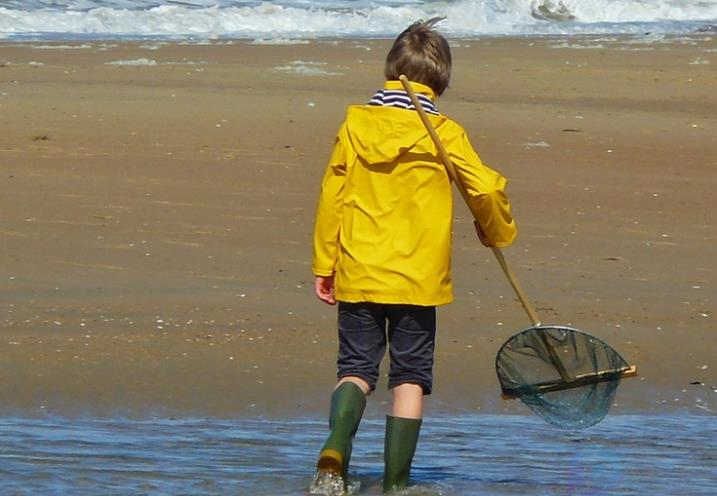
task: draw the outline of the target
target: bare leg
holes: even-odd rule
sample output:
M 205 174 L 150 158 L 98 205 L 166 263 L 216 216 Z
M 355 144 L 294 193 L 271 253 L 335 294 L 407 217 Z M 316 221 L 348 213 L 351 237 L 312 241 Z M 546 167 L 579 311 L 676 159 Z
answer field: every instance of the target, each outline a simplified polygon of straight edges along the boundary
M 405 383 L 397 386 L 392 389 L 393 395 L 393 403 L 392 416 L 397 417 L 411 419 L 421 419 L 423 406 L 423 391 L 420 385 Z
M 337 382 L 336 387 L 337 388 L 346 382 L 351 382 L 359 387 L 365 395 L 368 395 L 370 389 L 369 385 L 366 381 L 359 377 L 355 376 L 347 376 L 343 377 Z

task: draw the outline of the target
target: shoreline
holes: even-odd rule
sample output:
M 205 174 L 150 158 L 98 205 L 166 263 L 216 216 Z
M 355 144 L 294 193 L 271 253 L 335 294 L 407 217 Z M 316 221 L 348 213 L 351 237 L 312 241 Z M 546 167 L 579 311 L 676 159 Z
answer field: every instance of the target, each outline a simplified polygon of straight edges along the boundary
M 280 47 L 284 46 L 371 42 L 390 43 L 395 39 L 395 35 L 378 36 L 374 35 L 358 36 L 347 36 L 333 35 L 309 37 L 293 36 L 275 36 L 271 37 L 251 36 L 205 36 L 183 36 L 173 37 L 157 35 L 139 36 L 134 37 L 121 35 L 102 37 L 87 36 L 66 37 L 58 36 L 23 36 L 0 38 L 0 45 L 20 47 L 24 46 L 63 45 L 71 46 L 82 45 L 101 45 L 113 44 L 126 47 L 156 43 L 174 47 L 223 46 L 239 45 Z M 711 43 L 716 35 L 709 21 L 694 21 L 704 24 L 705 30 L 696 29 L 692 31 L 678 32 L 643 31 L 637 32 L 609 32 L 537 33 L 500 34 L 490 33 L 466 36 L 448 34 L 447 39 L 452 46 L 464 42 L 515 41 L 547 41 L 562 40 L 567 38 L 600 40 L 615 43 L 630 41 L 639 41 L 645 44 L 671 43 L 692 39 L 693 41 Z
M 335 310 L 314 301 L 310 268 L 310 241 L 314 204 L 334 133 L 348 104 L 364 101 L 381 84 L 382 58 L 390 40 L 349 40 L 291 45 L 186 45 L 141 41 L 87 49 L 45 50 L 0 41 L 0 177 L 6 192 L 0 199 L 0 412 L 79 414 L 144 414 L 232 416 L 324 414 L 334 376 Z M 507 175 L 520 237 L 505 253 L 545 322 L 571 325 L 605 340 L 637 367 L 640 377 L 623 382 L 611 413 L 679 411 L 713 414 L 717 409 L 717 378 L 713 339 L 717 232 L 714 223 L 717 116 L 717 42 L 710 37 L 685 44 L 674 40 L 653 50 L 554 47 L 543 38 L 454 41 L 454 79 L 439 108 L 464 125 L 484 161 Z M 466 209 L 456 199 L 454 235 L 454 303 L 439 309 L 436 382 L 427 410 L 433 412 L 528 413 L 520 404 L 501 402 L 492 363 L 503 340 L 530 325 L 491 255 L 474 240 Z M 382 409 L 388 399 L 384 377 L 371 404 Z M 143 59 L 156 64 L 112 65 L 108 63 Z
M 597 19 L 543 16 L 532 11 L 530 19 L 520 18 L 528 12 L 517 11 L 510 13 L 502 9 L 494 10 L 489 7 L 482 13 L 445 10 L 441 13 L 413 11 L 409 18 L 405 12 L 370 14 L 358 4 L 358 10 L 343 11 L 330 8 L 313 10 L 313 14 L 338 15 L 328 22 L 334 29 L 328 29 L 325 21 L 312 25 L 312 17 L 291 19 L 292 13 L 286 11 L 288 19 L 268 31 L 265 27 L 277 21 L 271 12 L 254 12 L 254 16 L 231 11 L 235 9 L 191 9 L 187 14 L 203 12 L 218 21 L 223 20 L 210 26 L 206 23 L 207 17 L 201 15 L 196 18 L 164 16 L 162 25 L 156 25 L 156 17 L 149 12 L 156 9 L 132 9 L 136 15 L 134 23 L 124 23 L 114 15 L 118 12 L 110 7 L 104 15 L 100 14 L 91 22 L 82 25 L 79 18 L 61 19 L 68 11 L 57 10 L 57 25 L 61 25 L 67 30 L 62 32 L 42 31 L 52 24 L 47 17 L 38 25 L 33 17 L 37 10 L 24 11 L 13 9 L 26 32 L 18 33 L 8 31 L 0 33 L 0 42 L 30 41 L 105 42 L 163 41 L 172 43 L 249 42 L 260 40 L 282 41 L 291 40 L 318 42 L 329 40 L 391 40 L 413 20 L 443 17 L 442 30 L 451 40 L 478 40 L 494 38 L 527 38 L 582 36 L 652 36 L 711 35 L 717 31 L 715 12 L 691 13 L 693 19 L 668 19 L 669 15 L 649 20 L 611 20 Z M 157 32 L 147 34 L 134 29 L 145 23 L 151 24 Z M 93 8 L 84 12 L 90 17 L 96 16 Z M 299 21 L 295 29 L 290 28 L 292 21 Z M 96 32 L 99 23 L 106 32 Z M 301 16 L 303 8 L 292 12 Z M 183 32 L 192 24 L 193 32 Z M 32 32 L 33 23 L 38 30 Z M 248 27 L 253 23 L 259 28 Z M 229 27 L 233 22 L 235 30 Z M 341 19 L 341 14 L 349 15 Z

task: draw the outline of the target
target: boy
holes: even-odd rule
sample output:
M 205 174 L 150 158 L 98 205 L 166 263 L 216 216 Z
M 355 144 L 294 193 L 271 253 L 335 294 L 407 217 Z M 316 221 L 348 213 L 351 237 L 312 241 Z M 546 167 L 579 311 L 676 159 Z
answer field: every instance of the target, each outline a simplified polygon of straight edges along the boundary
M 432 28 L 439 18 L 412 24 L 397 37 L 385 61 L 385 88 L 377 92 L 367 105 L 350 106 L 337 137 L 322 184 L 315 222 L 313 264 L 316 296 L 327 304 L 338 304 L 339 349 L 338 354 L 338 382 L 331 399 L 330 434 L 321 451 L 317 465 L 317 480 L 338 480 L 345 485 L 353 438 L 362 416 L 368 394 L 375 388 L 379 366 L 388 340 L 390 358 L 389 387 L 393 396 L 392 412 L 386 419 L 384 492 L 406 487 L 422 420 L 423 396 L 431 393 L 437 306 L 452 302 L 451 267 L 452 194 L 450 180 L 421 121 L 399 81 L 400 74 L 406 74 L 449 153 L 459 178 L 469 192 L 469 206 L 480 226 L 479 235 L 484 245 L 503 247 L 511 244 L 517 232 L 504 191 L 506 179 L 482 164 L 460 125 L 438 113 L 435 101 L 449 85 L 452 58 L 447 41 Z

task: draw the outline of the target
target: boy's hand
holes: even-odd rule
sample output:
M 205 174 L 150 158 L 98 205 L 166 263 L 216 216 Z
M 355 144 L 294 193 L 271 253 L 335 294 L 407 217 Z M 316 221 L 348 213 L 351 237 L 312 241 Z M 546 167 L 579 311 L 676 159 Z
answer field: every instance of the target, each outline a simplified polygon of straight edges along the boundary
M 486 247 L 492 248 L 494 246 L 488 239 L 483 232 L 481 227 L 477 220 L 474 220 L 474 225 L 476 232 L 477 235 L 482 244 Z
M 330 305 L 336 304 L 336 301 L 334 297 L 334 276 L 333 275 L 329 276 L 315 276 L 315 292 L 318 298 L 322 301 Z

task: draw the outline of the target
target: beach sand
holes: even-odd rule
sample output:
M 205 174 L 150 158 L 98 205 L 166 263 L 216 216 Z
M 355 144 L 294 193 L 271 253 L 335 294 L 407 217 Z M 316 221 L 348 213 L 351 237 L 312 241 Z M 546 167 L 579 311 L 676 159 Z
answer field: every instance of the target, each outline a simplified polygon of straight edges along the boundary
M 256 45 L 241 42 L 188 45 L 162 43 L 0 43 L 0 409 L 4 414 L 264 416 L 325 415 L 335 375 L 335 311 L 313 297 L 310 241 L 319 182 L 346 104 L 365 102 L 382 83 L 382 61 L 390 42 L 379 40 L 344 40 L 285 45 Z M 457 40 L 454 44 L 454 78 L 439 108 L 463 124 L 484 161 L 507 176 L 520 238 L 505 253 L 545 322 L 571 325 L 606 340 L 639 369 L 640 377 L 623 382 L 613 412 L 717 411 L 715 324 L 717 113 L 717 42 L 707 37 L 646 42 L 629 39 L 562 38 Z M 467 211 L 457 200 L 454 257 L 455 303 L 440 309 L 435 391 L 428 403 L 428 412 L 527 412 L 518 402 L 501 400 L 492 361 L 502 341 L 530 324 L 491 254 L 475 238 Z M 379 413 L 388 399 L 383 378 L 370 408 Z

